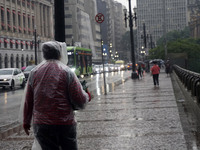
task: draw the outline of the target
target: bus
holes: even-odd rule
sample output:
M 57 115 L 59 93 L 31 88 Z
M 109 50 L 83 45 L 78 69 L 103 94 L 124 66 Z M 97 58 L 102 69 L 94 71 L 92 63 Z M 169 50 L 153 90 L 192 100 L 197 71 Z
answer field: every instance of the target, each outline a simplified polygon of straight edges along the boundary
M 125 70 L 125 64 L 123 63 L 126 63 L 122 60 L 118 60 L 115 62 L 115 66 L 119 67 L 118 68 L 118 70 Z
M 67 46 L 68 60 L 68 66 L 73 70 L 78 77 L 92 74 L 93 73 L 92 66 L 92 50 L 90 49 L 79 47 L 69 46 L 68 48 Z

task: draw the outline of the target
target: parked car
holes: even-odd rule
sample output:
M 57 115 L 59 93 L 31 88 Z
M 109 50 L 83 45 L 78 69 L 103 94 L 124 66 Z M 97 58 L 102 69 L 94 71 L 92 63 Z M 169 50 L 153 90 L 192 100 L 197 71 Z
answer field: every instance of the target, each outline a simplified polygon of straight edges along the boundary
M 15 86 L 19 86 L 24 87 L 25 85 L 25 78 L 24 74 L 20 69 L 16 68 L 3 68 L 5 69 L 0 69 L 0 87 L 6 88 L 4 87 L 10 87 L 10 89 L 15 89 Z
M 25 81 L 27 81 L 30 73 L 31 71 L 36 65 L 29 65 L 31 66 L 27 66 L 25 70 L 23 71 L 25 76 Z

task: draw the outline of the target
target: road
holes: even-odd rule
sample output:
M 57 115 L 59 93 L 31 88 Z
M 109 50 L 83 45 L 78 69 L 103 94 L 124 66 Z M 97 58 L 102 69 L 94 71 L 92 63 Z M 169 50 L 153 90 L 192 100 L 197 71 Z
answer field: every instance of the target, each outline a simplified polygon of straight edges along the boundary
M 8 126 L 9 125 L 18 121 L 20 108 L 22 96 L 24 95 L 24 89 L 19 87 L 18 87 L 13 91 L 9 89 L 2 90 L 4 89 L 0 89 L 0 127 L 3 127 L 7 128 Z M 86 80 L 87 82 L 87 86 L 88 86 L 90 90 L 98 94 L 96 95 L 101 95 L 104 90 L 104 85 L 103 74 L 98 74 L 90 76 L 80 79 L 81 80 Z M 132 71 L 120 71 L 122 72 L 117 72 L 105 73 L 107 86 L 107 90 L 112 90 L 112 87 L 109 86 L 109 84 L 113 83 L 118 80 L 122 80 L 127 77 L 130 76 L 131 72 Z

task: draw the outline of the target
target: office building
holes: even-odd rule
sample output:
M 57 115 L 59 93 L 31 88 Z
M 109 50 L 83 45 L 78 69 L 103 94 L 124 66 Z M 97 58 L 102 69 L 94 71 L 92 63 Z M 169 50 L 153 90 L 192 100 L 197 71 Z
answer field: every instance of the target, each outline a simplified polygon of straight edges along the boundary
M 0 57 L 0 68 L 16 67 L 19 68 L 30 65 L 30 64 L 34 64 L 35 60 L 35 48 L 34 44 L 37 43 L 37 49 L 38 63 L 40 62 L 42 57 L 41 54 L 40 46 L 43 41 L 47 41 L 53 39 L 53 3 L 49 0 L 1 0 L 0 3 L 1 10 L 0 11 L 0 52 L 1 50 Z M 37 42 L 34 41 L 34 34 L 36 30 Z
M 156 46 L 156 41 L 164 35 L 169 32 L 175 30 L 181 30 L 185 28 L 188 24 L 187 9 L 187 1 L 185 0 L 148 0 L 150 1 L 142 0 L 137 0 L 137 34 L 138 38 L 137 39 L 137 43 L 138 47 L 137 50 L 139 53 L 144 50 L 146 51 L 146 54 L 148 54 L 148 50 L 152 47 Z

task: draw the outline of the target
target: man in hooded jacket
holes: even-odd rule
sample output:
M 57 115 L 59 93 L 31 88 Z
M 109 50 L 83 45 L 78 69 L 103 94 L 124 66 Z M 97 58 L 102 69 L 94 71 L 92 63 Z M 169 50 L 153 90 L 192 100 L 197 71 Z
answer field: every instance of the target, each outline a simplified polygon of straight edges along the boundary
M 33 123 L 34 135 L 43 150 L 59 150 L 60 148 L 63 150 L 69 149 L 72 150 L 77 150 L 76 131 L 76 124 L 74 116 L 74 108 L 79 109 L 83 109 L 87 103 L 92 99 L 88 90 L 84 91 L 77 77 L 66 64 L 67 64 L 67 59 L 66 44 L 54 41 L 50 41 L 43 44 L 42 46 L 43 56 L 45 60 L 35 67 L 31 72 L 27 83 L 24 107 L 23 128 L 28 136 L 31 125 L 31 121 L 33 118 Z

